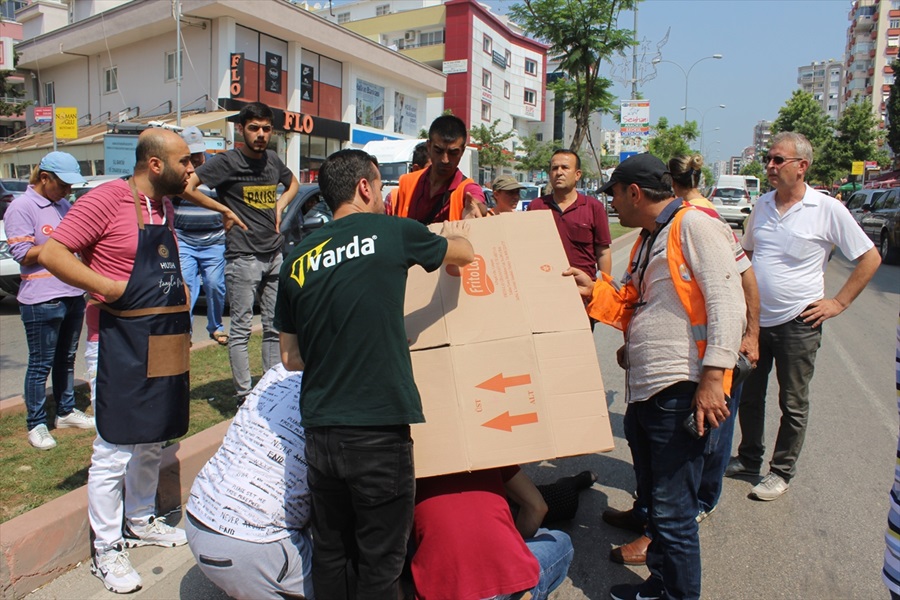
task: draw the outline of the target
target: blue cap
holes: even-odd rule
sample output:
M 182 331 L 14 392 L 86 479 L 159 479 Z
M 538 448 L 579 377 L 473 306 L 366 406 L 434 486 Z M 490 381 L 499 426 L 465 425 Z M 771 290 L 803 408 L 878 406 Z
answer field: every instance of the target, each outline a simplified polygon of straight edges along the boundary
M 77 161 L 71 154 L 59 151 L 55 151 L 48 154 L 42 159 L 39 165 L 40 170 L 54 173 L 61 180 L 69 185 L 85 183 L 86 181 L 80 172 L 80 167 Z

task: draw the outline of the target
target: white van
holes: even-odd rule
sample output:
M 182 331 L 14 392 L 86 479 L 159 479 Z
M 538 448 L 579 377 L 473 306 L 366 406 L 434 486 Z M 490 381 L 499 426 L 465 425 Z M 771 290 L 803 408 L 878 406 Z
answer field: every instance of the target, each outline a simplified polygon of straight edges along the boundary
M 746 177 L 742 175 L 720 175 L 717 180 L 715 186 L 717 188 L 732 188 L 747 189 Z

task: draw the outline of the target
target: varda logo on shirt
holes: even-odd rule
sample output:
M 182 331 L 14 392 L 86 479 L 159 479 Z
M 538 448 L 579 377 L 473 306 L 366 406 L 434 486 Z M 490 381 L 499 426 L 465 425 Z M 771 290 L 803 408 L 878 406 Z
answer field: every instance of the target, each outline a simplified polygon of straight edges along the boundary
M 357 258 L 361 256 L 374 254 L 377 235 L 360 239 L 359 236 L 354 235 L 352 241 L 347 244 L 333 248 L 325 249 L 326 245 L 334 238 L 330 238 L 302 255 L 293 262 L 291 269 L 291 278 L 297 282 L 300 287 L 304 286 L 306 274 L 310 271 L 316 271 L 333 267 L 339 264 L 343 261 Z

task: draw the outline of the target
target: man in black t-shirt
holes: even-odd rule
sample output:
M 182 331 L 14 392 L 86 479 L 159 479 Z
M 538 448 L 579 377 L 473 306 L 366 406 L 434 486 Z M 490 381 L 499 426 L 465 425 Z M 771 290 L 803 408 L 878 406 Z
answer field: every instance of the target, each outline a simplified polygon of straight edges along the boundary
M 223 212 L 220 202 L 233 212 L 240 227 L 226 227 L 225 276 L 231 321 L 228 343 L 233 379 L 239 404 L 252 388 L 248 350 L 255 297 L 259 298 L 263 331 L 262 350 L 263 370 L 267 371 L 279 361 L 278 334 L 272 325 L 279 270 L 282 264 L 280 222 L 282 212 L 296 195 L 300 183 L 273 150 L 267 149 L 273 128 L 273 112 L 263 103 L 250 103 L 240 111 L 238 128 L 244 139 L 244 146 L 210 157 L 192 176 L 183 197 L 197 204 Z M 219 202 L 209 199 L 196 189 L 202 183 L 216 190 Z M 286 190 L 278 197 L 276 188 L 280 182 Z
M 306 455 L 313 508 L 313 581 L 317 597 L 338 600 L 348 597 L 348 559 L 356 562 L 356 599 L 396 598 L 412 522 L 414 501 L 414 472 L 409 423 L 424 422 L 420 397 L 413 376 L 403 314 L 408 269 L 417 264 L 432 272 L 443 264 L 463 266 L 475 259 L 464 222 L 445 222 L 440 237 L 415 220 L 384 216 L 381 178 L 374 158 L 359 150 L 343 150 L 329 156 L 319 171 L 320 188 L 334 214 L 334 220 L 302 240 L 285 261 L 280 277 L 275 324 L 280 333 L 282 362 L 290 370 L 305 370 L 300 404 L 307 436 Z

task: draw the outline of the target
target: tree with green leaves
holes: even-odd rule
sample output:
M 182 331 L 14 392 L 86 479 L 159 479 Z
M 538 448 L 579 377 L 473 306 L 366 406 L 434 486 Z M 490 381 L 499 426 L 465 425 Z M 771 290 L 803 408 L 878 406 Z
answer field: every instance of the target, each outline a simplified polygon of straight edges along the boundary
M 792 96 L 779 111 L 778 115 L 771 127 L 772 136 L 783 131 L 791 131 L 803 134 L 811 143 L 814 153 L 814 161 L 806 176 L 809 181 L 830 185 L 835 172 L 833 167 L 828 160 L 823 160 L 823 153 L 830 140 L 834 137 L 834 124 L 811 94 L 800 90 L 795 90 Z
M 592 117 L 596 112 L 612 110 L 615 98 L 610 92 L 612 81 L 600 74 L 601 64 L 634 45 L 634 31 L 616 28 L 621 10 L 633 10 L 638 0 L 524 0 L 510 8 L 508 15 L 530 35 L 548 44 L 550 59 L 560 62 L 558 70 L 566 75 L 548 86 L 554 91 L 556 101 L 561 103 L 576 125 L 570 149 L 577 152 L 581 147 Z
M 497 119 L 488 127 L 483 124 L 471 128 L 470 135 L 474 144 L 479 150 L 479 163 L 481 167 L 490 169 L 492 179 L 496 168 L 507 166 L 512 163 L 513 155 L 505 148 L 504 143 L 514 136 L 515 132 L 511 130 L 504 132 L 499 131 L 500 120 Z
M 767 178 L 764 167 L 757 161 L 752 161 L 741 168 L 740 175 L 751 176 L 757 177 L 761 183 L 767 180 Z
M 0 116 L 15 116 L 24 113 L 26 108 L 32 104 L 32 102 L 24 99 L 24 91 L 7 80 L 9 76 L 15 73 L 15 70 L 4 70 L 0 72 L 0 98 Z M 14 53 L 14 67 L 18 61 L 18 53 Z M 16 100 L 15 102 L 7 102 L 8 98 Z
M 659 158 L 665 163 L 673 157 L 695 153 L 689 144 L 699 138 L 699 128 L 696 121 L 689 121 L 682 125 L 670 125 L 666 117 L 660 117 L 656 125 L 652 127 L 653 135 L 648 145 L 648 151 Z
M 831 176 L 826 182 L 829 186 L 839 175 L 849 173 L 853 161 L 876 161 L 883 166 L 889 163 L 887 153 L 880 149 L 883 137 L 869 102 L 857 101 L 846 106 L 837 124 L 837 134 L 827 141 L 821 153 L 820 159 L 830 170 Z
M 562 141 L 539 141 L 535 133 L 532 133 L 520 139 L 520 143 L 517 149 L 517 160 L 516 167 L 521 170 L 527 171 L 529 175 L 529 179 L 535 179 L 535 172 L 548 172 L 551 157 L 554 150 L 562 145 Z
M 890 64 L 894 74 L 894 81 L 891 86 L 890 93 L 887 104 L 887 142 L 890 147 L 896 156 L 900 156 L 900 60 L 895 60 Z

